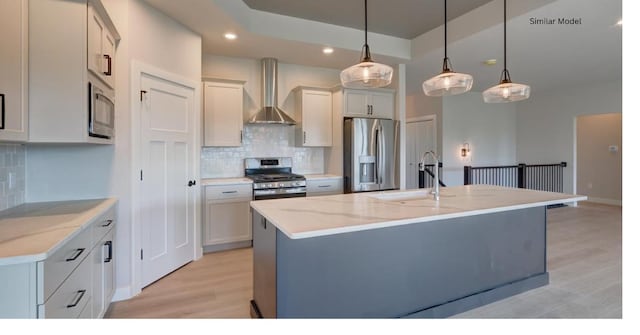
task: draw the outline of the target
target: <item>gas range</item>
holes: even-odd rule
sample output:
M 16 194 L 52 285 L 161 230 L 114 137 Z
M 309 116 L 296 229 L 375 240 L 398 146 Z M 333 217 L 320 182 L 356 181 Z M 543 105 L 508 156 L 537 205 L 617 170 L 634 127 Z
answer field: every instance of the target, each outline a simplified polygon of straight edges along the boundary
M 302 197 L 306 196 L 306 180 L 304 176 L 292 173 L 292 159 L 288 157 L 282 158 L 245 158 L 245 176 L 253 180 L 254 200 L 296 197 Z

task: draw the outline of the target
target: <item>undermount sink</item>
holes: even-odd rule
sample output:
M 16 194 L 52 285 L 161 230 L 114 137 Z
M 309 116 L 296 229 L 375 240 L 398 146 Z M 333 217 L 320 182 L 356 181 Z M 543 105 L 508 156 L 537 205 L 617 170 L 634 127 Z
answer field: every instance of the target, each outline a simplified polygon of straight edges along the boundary
M 419 190 L 397 191 L 392 191 L 388 192 L 367 194 L 367 196 L 380 200 L 395 201 L 407 200 L 426 199 L 433 199 L 433 195 L 429 193 L 431 189 L 423 189 Z

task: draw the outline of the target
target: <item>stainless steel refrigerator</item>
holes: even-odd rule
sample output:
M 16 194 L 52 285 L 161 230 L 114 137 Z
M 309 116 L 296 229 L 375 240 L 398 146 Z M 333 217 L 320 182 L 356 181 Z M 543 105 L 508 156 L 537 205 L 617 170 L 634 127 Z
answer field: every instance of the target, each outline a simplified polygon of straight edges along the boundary
M 399 185 L 399 122 L 394 120 L 367 118 L 344 118 L 344 134 L 343 138 L 344 144 L 344 193 L 398 189 Z

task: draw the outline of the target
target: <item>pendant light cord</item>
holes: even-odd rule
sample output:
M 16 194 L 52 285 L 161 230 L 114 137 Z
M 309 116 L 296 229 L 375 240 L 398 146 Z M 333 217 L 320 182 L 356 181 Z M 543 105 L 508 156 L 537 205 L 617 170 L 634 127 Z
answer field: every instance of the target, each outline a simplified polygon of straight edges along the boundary
M 367 33 L 368 29 L 367 14 L 367 0 L 365 0 L 365 45 L 368 45 L 368 38 Z
M 447 56 L 447 0 L 444 0 L 444 21 L 445 19 L 444 26 L 444 43 L 445 59 L 449 58 Z
M 504 68 L 506 71 L 507 67 L 507 60 L 506 43 L 507 39 L 506 18 L 506 0 L 504 0 L 504 10 L 503 14 L 504 22 L 504 28 L 503 26 L 504 32 L 503 50 L 504 56 L 503 54 L 504 64 Z
M 368 35 L 367 30 L 368 32 L 367 7 L 367 0 L 364 0 L 365 8 L 365 43 L 362 50 L 361 58 L 361 62 L 370 62 L 372 61 L 371 57 L 370 50 L 368 43 Z

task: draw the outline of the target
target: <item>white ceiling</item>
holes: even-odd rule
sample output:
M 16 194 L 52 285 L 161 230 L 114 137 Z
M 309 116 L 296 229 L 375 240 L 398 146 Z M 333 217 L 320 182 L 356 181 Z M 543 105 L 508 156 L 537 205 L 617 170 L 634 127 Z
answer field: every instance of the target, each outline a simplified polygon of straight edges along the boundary
M 364 14 L 363 7 L 357 14 L 357 5 L 363 6 L 362 0 L 151 0 L 145 1 L 203 36 L 203 52 L 224 56 L 254 58 L 275 57 L 281 62 L 329 68 L 341 69 L 358 62 L 361 48 L 364 42 L 363 26 Z M 508 68 L 514 82 L 530 84 L 533 93 L 602 80 L 609 81 L 622 79 L 622 28 L 614 24 L 622 17 L 622 0 L 508 0 L 507 45 Z M 419 94 L 422 81 L 440 72 L 443 58 L 443 41 L 442 16 L 443 4 L 437 0 L 369 0 L 369 44 L 375 61 L 391 65 L 406 64 L 407 74 L 406 86 L 408 94 Z M 481 91 L 498 83 L 502 65 L 502 0 L 453 0 L 448 3 L 450 13 L 448 54 L 456 71 L 474 75 L 474 91 Z M 559 18 L 582 18 L 580 25 L 530 25 L 530 18 Z M 238 34 L 238 40 L 228 41 L 221 36 L 229 30 Z M 321 49 L 325 46 L 332 46 L 336 51 L 330 56 L 322 54 Z M 498 64 L 494 66 L 483 65 L 483 60 L 497 58 Z M 433 11 L 419 15 L 432 4 Z M 355 16 L 349 25 L 346 21 L 351 15 Z M 385 24 L 375 23 L 382 17 Z M 286 3 L 296 7 L 287 9 Z M 251 9 L 247 3 L 260 9 Z M 283 13 L 299 17 L 276 14 Z M 411 13 L 405 15 L 390 13 Z M 407 38 L 397 36 L 417 36 Z

